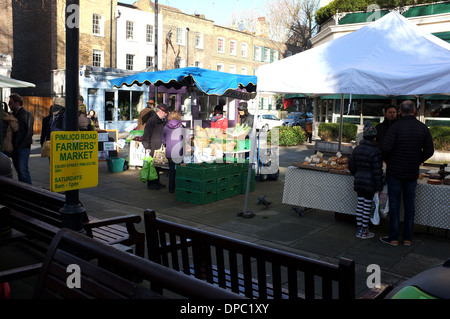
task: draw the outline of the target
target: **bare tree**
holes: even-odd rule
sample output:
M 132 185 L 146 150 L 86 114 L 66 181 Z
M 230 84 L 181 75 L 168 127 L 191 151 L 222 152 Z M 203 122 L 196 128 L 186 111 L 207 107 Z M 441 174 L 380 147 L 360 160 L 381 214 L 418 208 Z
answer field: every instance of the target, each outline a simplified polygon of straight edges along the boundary
M 310 38 L 315 34 L 317 27 L 315 22 L 314 15 L 319 6 L 320 0 L 267 0 L 266 3 L 267 16 L 270 26 L 270 33 L 269 38 L 273 40 L 287 44 L 288 50 L 295 54 L 311 48 Z

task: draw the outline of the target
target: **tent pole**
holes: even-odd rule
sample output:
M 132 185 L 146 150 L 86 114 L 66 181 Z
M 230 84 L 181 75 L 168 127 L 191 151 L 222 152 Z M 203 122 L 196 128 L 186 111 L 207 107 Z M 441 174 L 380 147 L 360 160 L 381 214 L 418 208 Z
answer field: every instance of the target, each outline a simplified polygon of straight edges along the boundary
M 345 99 L 344 98 L 344 94 L 341 94 L 341 99 L 340 116 L 340 120 L 339 135 L 338 150 L 340 153 L 341 149 L 342 138 L 343 122 L 343 117 L 344 103 Z
M 256 144 L 256 123 L 258 108 L 259 101 L 260 95 L 258 91 L 256 97 L 255 109 L 253 117 L 253 126 L 251 130 L 251 136 L 250 153 L 247 178 L 246 191 L 245 197 L 244 208 L 242 215 L 242 217 L 254 217 L 254 213 L 248 211 L 248 200 L 250 188 L 251 180 L 251 176 Z

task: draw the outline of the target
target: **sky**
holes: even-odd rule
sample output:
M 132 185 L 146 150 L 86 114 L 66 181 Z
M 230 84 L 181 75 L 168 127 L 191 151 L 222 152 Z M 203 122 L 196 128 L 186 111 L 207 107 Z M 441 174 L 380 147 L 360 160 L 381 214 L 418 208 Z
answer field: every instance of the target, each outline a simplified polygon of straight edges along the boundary
M 188 14 L 193 14 L 197 12 L 199 14 L 204 14 L 206 19 L 215 21 L 215 25 L 226 25 L 231 21 L 231 17 L 233 13 L 245 11 L 249 11 L 256 7 L 257 12 L 263 16 L 263 7 L 265 6 L 266 0 L 158 0 L 158 4 L 174 7 Z M 134 4 L 135 0 L 119 0 L 119 2 L 130 4 Z

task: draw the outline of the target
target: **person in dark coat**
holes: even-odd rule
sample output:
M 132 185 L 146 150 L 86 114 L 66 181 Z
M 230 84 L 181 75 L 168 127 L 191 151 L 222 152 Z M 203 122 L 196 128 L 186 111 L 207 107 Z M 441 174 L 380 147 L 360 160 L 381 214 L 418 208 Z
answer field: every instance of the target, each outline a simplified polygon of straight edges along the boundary
M 154 156 L 154 152 L 160 148 L 162 144 L 161 139 L 162 132 L 165 124 L 165 117 L 167 116 L 169 108 L 166 104 L 160 104 L 157 106 L 156 115 L 158 116 L 153 116 L 148 119 L 145 126 L 144 133 L 142 137 L 142 143 L 145 149 L 147 154 L 153 157 Z M 165 185 L 161 184 L 159 178 L 160 168 L 156 167 L 158 178 L 157 180 L 148 181 L 147 186 L 150 189 L 158 190 L 159 189 L 165 187 Z
M 380 192 L 383 188 L 383 171 L 382 154 L 374 140 L 377 135 L 377 131 L 370 121 L 366 120 L 364 124 L 363 139 L 358 146 L 355 147 L 350 157 L 348 167 L 350 172 L 354 177 L 354 189 L 357 193 L 357 203 L 356 214 L 357 230 L 356 237 L 363 239 L 373 238 L 374 234 L 369 231 L 369 222 L 371 215 L 373 198 L 376 192 Z
M 181 114 L 177 111 L 173 111 L 169 113 L 167 120 L 169 120 L 164 127 L 162 132 L 161 141 L 166 147 L 166 158 L 168 159 L 169 167 L 169 192 L 173 194 L 175 190 L 176 170 L 176 164 L 182 163 L 184 154 L 185 136 L 190 136 L 185 134 L 185 129 L 181 121 Z
M 402 117 L 395 123 L 391 126 L 386 135 L 381 146 L 383 158 L 387 165 L 386 169 L 389 203 L 389 235 L 379 239 L 383 242 L 395 246 L 399 245 L 400 207 L 403 195 L 404 214 L 403 233 L 403 244 L 407 246 L 412 245 L 412 237 L 414 221 L 415 207 L 415 192 L 420 166 L 423 163 L 434 154 L 434 147 L 432 137 L 429 128 L 423 123 L 416 119 L 416 107 L 413 101 L 407 100 L 400 104 L 400 113 Z
M 242 124 L 246 124 L 250 127 L 253 127 L 253 121 L 254 123 L 253 115 L 249 113 L 248 108 L 247 102 L 240 102 L 238 107 L 238 111 L 240 116 L 239 120 L 239 124 L 244 125 Z
M 377 132 L 376 141 L 379 147 L 381 147 L 381 145 L 388 130 L 398 119 L 397 118 L 397 109 L 394 105 L 390 105 L 385 108 L 384 112 L 385 116 L 383 122 L 378 124 L 376 127 Z

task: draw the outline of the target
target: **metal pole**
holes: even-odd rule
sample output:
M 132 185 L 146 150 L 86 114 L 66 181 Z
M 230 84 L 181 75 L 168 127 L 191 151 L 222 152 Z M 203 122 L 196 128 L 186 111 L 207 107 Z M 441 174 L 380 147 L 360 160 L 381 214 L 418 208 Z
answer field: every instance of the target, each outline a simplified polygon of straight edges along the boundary
M 158 0 L 155 0 L 154 15 L 155 13 L 155 64 L 154 71 L 158 71 L 158 31 L 159 33 L 158 28 L 158 10 L 159 12 L 158 4 Z M 154 85 L 154 92 L 155 96 L 154 98 L 155 104 L 155 108 L 158 104 L 158 90 L 156 85 Z M 150 0 L 150 4 L 151 4 L 151 0 Z
M 79 0 L 67 0 L 66 7 L 66 74 L 65 78 L 66 86 L 66 96 L 65 125 L 67 131 L 78 131 L 78 106 L 79 84 L 79 35 L 80 11 Z M 85 210 L 79 203 L 79 190 L 71 190 L 66 192 L 66 201 L 64 207 L 60 209 L 63 226 L 78 232 L 84 232 L 83 225 L 83 218 Z
M 345 100 L 344 98 L 344 94 L 341 94 L 341 100 L 340 115 L 340 119 L 339 136 L 338 150 L 340 153 L 341 149 L 342 138 L 343 122 L 343 116 L 344 104 Z

